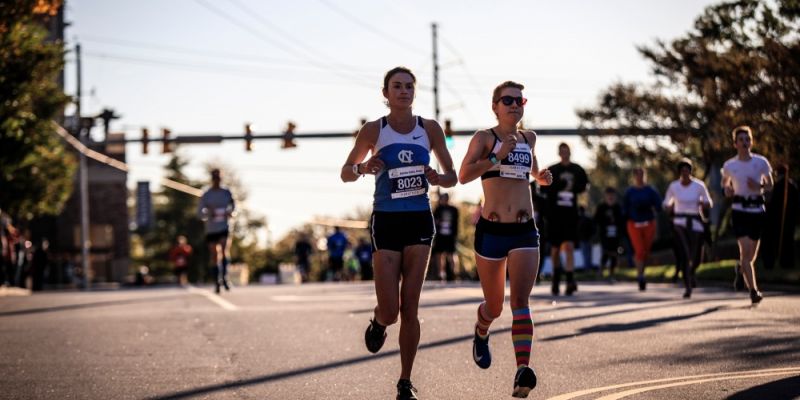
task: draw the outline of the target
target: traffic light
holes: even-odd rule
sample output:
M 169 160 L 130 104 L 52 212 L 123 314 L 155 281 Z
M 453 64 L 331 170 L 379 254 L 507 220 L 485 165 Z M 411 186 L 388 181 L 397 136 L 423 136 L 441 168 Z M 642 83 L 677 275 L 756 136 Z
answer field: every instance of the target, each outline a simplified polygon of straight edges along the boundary
M 148 154 L 148 152 L 149 134 L 148 129 L 143 127 L 142 130 L 141 135 L 142 149 L 142 153 L 144 154 Z
M 170 138 L 171 130 L 166 128 L 162 128 L 162 153 L 170 153 L 173 151 L 172 150 L 169 138 Z
M 444 135 L 445 133 L 446 144 L 447 148 L 452 148 L 454 145 L 453 131 L 451 125 L 451 120 L 446 118 L 445 122 Z
M 245 144 L 245 150 L 248 152 L 252 151 L 252 141 L 253 135 L 251 129 L 251 124 L 246 122 L 245 127 L 245 132 L 244 136 Z
M 294 135 L 294 130 L 297 126 L 290 120 L 287 124 L 286 130 L 283 136 L 283 143 L 281 147 L 284 149 L 298 147 L 294 141 L 295 133 Z

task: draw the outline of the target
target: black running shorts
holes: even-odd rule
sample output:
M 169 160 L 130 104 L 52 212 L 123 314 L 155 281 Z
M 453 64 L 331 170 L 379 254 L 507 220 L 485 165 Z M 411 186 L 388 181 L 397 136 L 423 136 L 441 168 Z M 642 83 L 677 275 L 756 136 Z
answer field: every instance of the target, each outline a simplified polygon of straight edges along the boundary
M 578 234 L 577 230 L 578 220 L 578 214 L 576 209 L 561 207 L 554 207 L 553 212 L 546 216 L 547 220 L 547 240 L 554 246 L 559 246 L 565 242 L 576 242 Z
M 374 250 L 388 250 L 400 252 L 407 246 L 416 245 L 431 245 L 435 232 L 434 220 L 431 211 L 397 212 L 384 212 L 374 211 L 371 218 L 371 237 Z
M 209 243 L 216 243 L 222 241 L 226 241 L 228 236 L 229 236 L 229 232 L 227 229 L 219 232 L 209 233 L 206 236 L 206 242 Z
M 735 210 L 733 209 L 731 219 L 734 233 L 737 239 L 743 237 L 748 237 L 753 240 L 756 241 L 760 240 L 765 220 L 766 213 L 762 212 L 756 213 L 752 213 Z

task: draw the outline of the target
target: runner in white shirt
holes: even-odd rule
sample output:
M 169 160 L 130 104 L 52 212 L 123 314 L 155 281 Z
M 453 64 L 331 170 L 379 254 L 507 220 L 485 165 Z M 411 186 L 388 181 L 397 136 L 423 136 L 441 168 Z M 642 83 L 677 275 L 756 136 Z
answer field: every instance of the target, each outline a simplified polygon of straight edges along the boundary
M 732 131 L 732 137 L 738 154 L 724 163 L 722 170 L 722 185 L 726 196 L 733 198 L 732 211 L 732 225 L 737 238 L 740 252 L 739 268 L 750 293 L 752 304 L 758 304 L 763 296 L 758 289 L 753 265 L 758 252 L 759 244 L 765 218 L 764 192 L 772 189 L 773 183 L 770 164 L 763 156 L 751 152 L 753 137 L 751 128 L 747 126 L 739 126 Z
M 682 159 L 678 164 L 679 178 L 670 184 L 665 196 L 664 207 L 672 217 L 677 269 L 682 272 L 685 285 L 684 298 L 691 298 L 692 289 L 696 286 L 695 273 L 702 259 L 704 227 L 704 209 L 712 208 L 712 201 L 706 186 L 702 181 L 692 176 L 692 162 L 688 159 Z

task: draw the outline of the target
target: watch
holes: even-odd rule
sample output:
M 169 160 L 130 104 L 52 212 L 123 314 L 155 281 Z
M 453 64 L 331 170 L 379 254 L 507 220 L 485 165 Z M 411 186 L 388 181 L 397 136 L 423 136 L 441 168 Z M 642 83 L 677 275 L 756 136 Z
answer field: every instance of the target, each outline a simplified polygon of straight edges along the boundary
M 359 170 L 360 164 L 356 163 L 357 164 L 353 164 L 352 169 L 353 173 L 359 176 L 363 175 Z
M 488 158 L 492 163 L 494 165 L 499 163 L 499 161 L 497 158 L 496 154 L 493 152 L 491 152 L 488 157 Z

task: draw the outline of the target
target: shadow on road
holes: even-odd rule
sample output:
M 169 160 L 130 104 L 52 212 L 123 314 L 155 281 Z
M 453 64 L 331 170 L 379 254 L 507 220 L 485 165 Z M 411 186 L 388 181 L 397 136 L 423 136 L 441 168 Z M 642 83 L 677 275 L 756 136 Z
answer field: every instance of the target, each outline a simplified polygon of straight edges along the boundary
M 180 298 L 187 298 L 188 294 L 183 294 L 179 295 L 174 295 L 132 299 L 104 301 L 98 302 L 75 304 L 47 307 L 28 309 L 0 312 L 0 317 L 2 317 L 46 313 L 75 310 L 102 307 L 134 304 L 156 302 L 179 299 Z
M 770 399 L 795 399 L 800 397 L 800 375 L 771 382 L 745 389 L 726 398 L 726 400 Z
M 399 350 L 393 350 L 374 355 L 366 355 L 306 368 L 303 368 L 256 377 L 196 388 L 165 395 L 152 397 L 155 400 L 180 399 L 208 394 L 220 391 L 262 384 L 307 374 L 320 372 L 332 369 L 399 355 Z M 536 326 L 545 326 L 580 320 L 596 318 L 641 311 L 646 309 L 673 306 L 678 302 L 670 302 L 666 305 L 662 304 L 648 307 L 638 307 L 564 318 L 535 322 Z M 715 307 L 696 314 L 675 318 L 670 318 L 641 323 L 641 327 L 634 323 L 627 329 L 643 329 L 648 327 L 683 319 L 693 318 L 719 310 L 724 307 Z M 469 334 L 449 338 L 419 345 L 419 350 L 441 347 L 472 340 L 474 335 L 470 332 Z M 493 335 L 510 333 L 511 327 L 491 330 Z M 708 299 L 705 301 L 716 301 L 720 299 Z
M 581 328 L 578 332 L 570 334 L 555 336 L 543 339 L 540 341 L 554 341 L 596 333 L 621 332 L 649 328 L 667 323 L 692 319 L 718 311 L 723 307 L 714 307 L 697 313 L 685 315 L 668 317 L 634 322 L 625 324 L 605 324 Z

